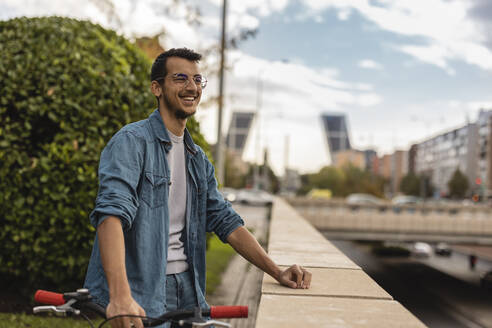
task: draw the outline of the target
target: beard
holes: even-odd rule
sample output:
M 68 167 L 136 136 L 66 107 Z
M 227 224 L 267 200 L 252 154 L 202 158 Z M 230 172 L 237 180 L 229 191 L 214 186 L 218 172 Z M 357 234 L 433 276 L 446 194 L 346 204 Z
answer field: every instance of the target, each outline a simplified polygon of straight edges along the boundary
M 166 94 L 164 92 L 163 94 L 163 101 L 166 106 L 170 111 L 176 118 L 181 120 L 186 119 L 195 114 L 196 110 L 190 113 L 185 111 L 177 106 L 173 106 L 173 105 Z

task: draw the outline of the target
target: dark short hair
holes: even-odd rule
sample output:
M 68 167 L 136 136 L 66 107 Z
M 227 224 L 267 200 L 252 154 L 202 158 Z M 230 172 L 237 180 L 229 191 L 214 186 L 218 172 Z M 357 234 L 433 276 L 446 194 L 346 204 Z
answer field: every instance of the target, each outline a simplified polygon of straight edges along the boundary
M 202 58 L 202 55 L 193 51 L 193 50 L 185 48 L 172 48 L 162 53 L 157 57 L 152 65 L 150 79 L 152 81 L 164 78 L 167 74 L 166 65 L 167 59 L 170 57 L 178 57 L 186 59 L 190 61 L 197 62 Z

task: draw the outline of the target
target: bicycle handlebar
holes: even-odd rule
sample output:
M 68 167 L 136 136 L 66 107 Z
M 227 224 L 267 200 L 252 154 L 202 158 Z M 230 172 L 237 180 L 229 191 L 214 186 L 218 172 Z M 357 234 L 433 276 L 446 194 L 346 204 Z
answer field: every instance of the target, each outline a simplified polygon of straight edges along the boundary
M 42 290 L 37 290 L 34 296 L 34 300 L 39 303 L 44 304 L 59 306 L 64 304 L 67 302 L 66 301 L 63 294 Z
M 210 309 L 210 314 L 209 314 L 211 318 L 219 319 L 222 318 L 247 318 L 248 316 L 248 306 L 211 306 Z M 204 315 L 207 311 L 204 311 Z
M 80 289 L 76 292 L 62 294 L 43 290 L 36 291 L 34 298 L 36 302 L 49 305 L 34 308 L 34 313 L 48 311 L 58 313 L 71 313 L 80 314 L 79 308 L 84 308 L 92 310 L 105 319 L 105 309 L 96 303 L 92 302 L 92 297 L 87 289 Z M 204 310 L 197 308 L 199 317 L 204 316 L 209 316 L 214 319 L 235 318 L 248 318 L 248 306 L 211 306 L 210 309 Z M 153 326 L 170 319 L 181 319 L 190 318 L 198 314 L 193 310 L 178 310 L 170 312 L 164 314 L 158 318 L 153 319 L 149 318 L 143 319 L 145 326 Z M 71 305 L 79 304 L 74 309 Z M 215 322 L 216 325 L 221 322 Z M 208 324 L 212 324 L 209 320 Z

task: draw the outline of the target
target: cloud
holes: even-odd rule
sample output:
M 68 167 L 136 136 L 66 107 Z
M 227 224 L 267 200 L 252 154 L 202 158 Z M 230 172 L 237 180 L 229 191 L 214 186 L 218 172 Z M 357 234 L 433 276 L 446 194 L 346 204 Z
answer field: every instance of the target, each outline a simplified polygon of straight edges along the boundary
M 438 45 L 432 46 L 403 46 L 398 48 L 403 52 L 409 54 L 423 61 L 437 66 L 443 69 L 450 75 L 455 75 L 455 71 L 448 65 L 446 58 L 448 55 L 446 49 Z
M 103 18 L 103 15 L 93 18 L 94 13 L 98 13 L 99 11 L 92 3 L 83 3 L 75 1 L 66 1 L 62 0 L 44 1 L 14 0 L 3 0 L 1 5 L 2 9 L 0 12 L 0 18 L 6 20 L 14 17 L 23 16 L 31 17 L 38 16 L 57 15 L 75 18 L 90 19 L 95 22 L 99 22 L 98 20 Z
M 232 68 L 226 72 L 225 89 L 224 131 L 234 110 L 257 110 L 257 99 L 261 102 L 260 117 L 261 149 L 268 144 L 274 169 L 278 173 L 282 172 L 283 166 L 284 136 L 291 133 L 291 154 L 297 155 L 289 160 L 291 167 L 300 168 L 305 172 L 315 170 L 329 162 L 320 120 L 320 113 L 327 111 L 347 112 L 349 110 L 371 111 L 374 106 L 384 104 L 383 98 L 371 84 L 341 79 L 338 69 L 331 67 L 322 67 L 310 68 L 300 59 L 294 59 L 288 62 L 262 60 L 245 54 L 240 51 L 228 51 L 227 62 Z M 164 45 L 168 47 L 185 46 L 199 50 L 217 44 L 220 21 L 219 14 L 222 1 L 210 0 L 199 4 L 209 4 L 202 13 L 202 25 L 198 27 L 187 24 L 183 6 L 179 1 L 176 7 L 170 7 L 174 0 L 165 0 L 157 2 L 153 0 L 114 0 L 115 9 L 124 24 L 120 27 L 120 32 L 131 38 L 136 36 L 154 34 L 165 30 Z M 8 18 L 22 15 L 33 16 L 57 14 L 91 20 L 109 28 L 116 28 L 114 24 L 94 2 L 84 2 L 72 0 L 29 1 L 25 0 L 5 0 L 0 8 L 7 8 Z M 284 10 L 288 3 L 288 0 L 230 1 L 229 30 L 233 32 L 243 28 L 253 28 L 258 25 L 260 17 Z M 207 140 L 212 143 L 216 141 L 216 123 L 217 111 L 216 107 L 202 108 L 197 115 Z M 218 79 L 212 75 L 208 86 L 204 93 L 203 102 L 218 94 Z M 246 159 L 255 160 L 255 146 L 254 142 L 248 142 Z M 218 58 L 213 53 L 205 59 L 210 66 L 217 65 Z M 262 82 L 261 98 L 258 98 L 258 81 Z
M 471 111 L 477 112 L 481 109 L 492 110 L 492 100 L 484 100 L 480 101 L 474 101 L 468 102 L 466 103 L 465 108 Z
M 273 166 L 277 174 L 283 171 L 284 134 L 291 134 L 291 151 L 298 155 L 289 161 L 293 167 L 301 168 L 305 171 L 315 170 L 329 162 L 325 144 L 321 142 L 324 138 L 320 122 L 320 113 L 328 111 L 368 110 L 372 107 L 383 103 L 383 97 L 375 91 L 373 86 L 369 84 L 342 80 L 337 70 L 331 67 L 317 68 L 309 68 L 301 63 L 264 60 L 245 54 L 240 51 L 230 51 L 227 60 L 235 63 L 232 70 L 227 72 L 226 81 L 226 91 L 228 95 L 225 103 L 224 127 L 228 126 L 232 112 L 236 110 L 256 111 L 258 100 L 260 104 L 261 143 L 268 143 Z M 215 128 L 215 118 L 217 114 L 215 110 L 204 109 L 198 116 L 207 139 L 212 143 L 216 141 Z M 256 142 L 249 142 L 246 146 L 245 159 L 251 161 L 255 159 Z M 207 87 L 208 96 L 216 95 L 217 85 L 216 81 Z M 250 135 L 250 140 L 255 140 L 256 136 Z
M 306 13 L 311 13 L 334 8 L 343 18 L 347 11 L 354 10 L 358 12 L 381 29 L 406 36 L 423 38 L 422 44 L 409 44 L 395 48 L 418 59 L 423 62 L 435 65 L 443 69 L 449 74 L 455 74 L 450 62 L 454 60 L 460 60 L 487 70 L 492 70 L 492 38 L 488 32 L 492 27 L 489 14 L 492 10 L 491 1 L 483 0 L 476 1 L 472 0 L 455 1 L 441 0 L 412 1 L 400 0 L 375 2 L 368 0 L 302 0 L 306 8 Z
M 381 70 L 383 67 L 381 64 L 369 59 L 359 60 L 358 65 L 359 67 L 369 69 Z
M 368 93 L 369 94 L 362 94 L 358 96 L 357 95 L 357 99 L 356 104 L 363 107 L 369 107 L 377 105 L 381 103 L 382 101 L 382 97 L 376 94 L 372 94 Z

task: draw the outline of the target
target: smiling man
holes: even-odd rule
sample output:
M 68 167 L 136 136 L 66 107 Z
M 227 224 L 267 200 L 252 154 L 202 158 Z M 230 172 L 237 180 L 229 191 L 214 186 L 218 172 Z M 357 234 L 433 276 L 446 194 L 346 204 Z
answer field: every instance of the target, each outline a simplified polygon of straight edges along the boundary
M 195 145 L 186 127 L 187 118 L 195 113 L 207 81 L 200 73 L 198 63 L 202 56 L 189 49 L 181 48 L 167 51 L 158 56 L 153 64 L 151 72 L 151 90 L 157 99 L 158 107 L 147 119 L 127 125 L 116 133 L 102 152 L 99 167 L 99 189 L 95 208 L 89 217 L 97 232 L 85 284 L 97 302 L 106 307 L 107 317 L 123 314 L 144 315 L 155 317 L 167 311 L 184 308 L 208 307 L 205 298 L 205 266 L 206 232 L 211 231 L 217 234 L 222 241 L 230 243 L 239 254 L 286 286 L 293 288 L 309 288 L 312 274 L 296 264 L 282 271 L 269 257 L 248 230 L 244 228 L 243 221 L 219 193 L 213 167 L 201 148 Z M 112 327 L 141 327 L 143 323 L 137 318 L 122 317 L 112 321 Z

